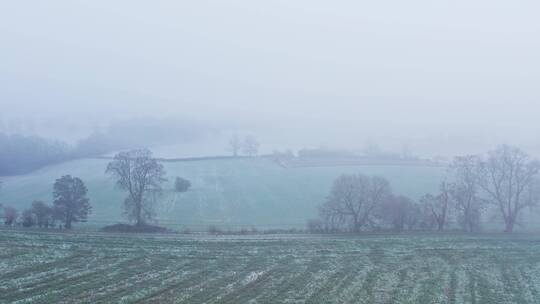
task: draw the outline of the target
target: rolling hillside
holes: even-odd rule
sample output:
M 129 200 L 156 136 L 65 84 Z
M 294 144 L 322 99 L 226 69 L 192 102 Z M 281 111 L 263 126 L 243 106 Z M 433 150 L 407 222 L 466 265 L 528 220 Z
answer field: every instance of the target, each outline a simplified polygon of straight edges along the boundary
M 157 207 L 157 219 L 160 224 L 178 228 L 185 226 L 194 229 L 204 229 L 212 224 L 236 229 L 241 225 L 271 228 L 304 227 L 306 220 L 317 216 L 317 206 L 325 199 L 334 178 L 343 173 L 355 173 L 376 174 L 389 178 L 395 193 L 405 194 L 415 199 L 426 192 L 435 191 L 444 171 L 441 167 L 407 166 L 348 166 L 283 168 L 266 159 L 225 159 L 219 160 L 185 161 L 164 163 L 169 181 L 165 186 L 166 190 Z M 114 181 L 103 172 L 108 161 L 101 159 L 84 159 L 48 167 L 26 175 L 2 178 L 3 184 L 0 194 L 0 204 L 16 206 L 20 211 L 30 205 L 32 201 L 38 199 L 50 202 L 52 186 L 56 178 L 69 174 L 82 178 L 87 185 L 94 210 L 87 225 L 100 226 L 124 220 L 122 206 L 122 202 L 125 194 L 115 188 Z M 193 183 L 189 192 L 180 194 L 173 191 L 173 181 L 176 176 L 187 178 Z

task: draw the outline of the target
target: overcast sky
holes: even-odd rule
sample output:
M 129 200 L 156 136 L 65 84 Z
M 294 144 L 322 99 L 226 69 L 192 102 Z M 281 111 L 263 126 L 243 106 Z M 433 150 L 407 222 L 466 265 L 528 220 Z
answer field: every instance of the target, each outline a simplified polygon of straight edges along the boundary
M 56 121 L 61 125 L 89 126 L 132 117 L 176 117 L 247 125 L 288 141 L 303 140 L 309 145 L 344 145 L 348 142 L 364 143 L 367 137 L 390 142 L 395 146 L 405 142 L 436 153 L 442 143 L 451 142 L 457 152 L 475 150 L 502 141 L 538 148 L 540 104 L 540 2 L 515 0 L 389 1 L 250 0 L 180 1 L 89 1 L 60 0 L 56 1 L 1 1 L 0 6 L 0 117 L 5 123 L 19 120 Z

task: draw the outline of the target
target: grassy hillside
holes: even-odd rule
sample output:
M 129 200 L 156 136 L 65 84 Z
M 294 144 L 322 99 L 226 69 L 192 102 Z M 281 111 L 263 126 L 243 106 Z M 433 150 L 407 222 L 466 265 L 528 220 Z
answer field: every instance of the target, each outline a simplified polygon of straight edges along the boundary
M 164 163 L 170 181 L 164 186 L 166 190 L 157 207 L 157 219 L 162 224 L 179 227 L 183 225 L 202 229 L 212 224 L 221 225 L 255 225 L 259 227 L 303 227 L 306 220 L 317 216 L 317 206 L 325 199 L 334 178 L 343 173 L 354 173 L 377 174 L 388 178 L 391 182 L 395 192 L 408 195 L 415 199 L 426 192 L 435 191 L 443 172 L 443 168 L 411 166 L 347 166 L 325 167 L 283 168 L 266 159 L 239 159 L 237 160 L 216 160 Z M 104 173 L 108 160 L 84 159 L 65 163 L 45 168 L 27 175 L 2 178 L 4 182 L 0 194 L 0 203 L 16 206 L 20 209 L 25 208 L 34 200 L 38 199 L 50 202 L 52 185 L 57 178 L 67 173 L 82 178 L 88 187 L 93 209 L 90 224 L 103 225 L 122 220 L 122 202 L 124 194 L 115 188 L 114 181 Z M 185 177 L 193 183 L 190 192 L 180 194 L 173 192 L 173 183 L 176 176 Z

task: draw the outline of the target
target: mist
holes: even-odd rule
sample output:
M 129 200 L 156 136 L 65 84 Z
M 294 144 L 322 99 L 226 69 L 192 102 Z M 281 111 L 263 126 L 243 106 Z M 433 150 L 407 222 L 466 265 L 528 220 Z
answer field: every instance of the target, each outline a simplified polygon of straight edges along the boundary
M 0 0 L 0 303 L 536 303 L 540 303 L 540 0 L 378 0 L 192 0 L 71 0 L 37 1 Z
M 187 120 L 229 133 L 237 131 L 255 134 L 260 138 L 262 150 L 325 146 L 359 150 L 367 141 L 374 140 L 387 149 L 398 150 L 405 145 L 420 155 L 479 153 L 500 143 L 517 144 L 533 154 L 540 154 L 537 118 L 539 108 L 540 50 L 538 10 L 540 6 L 536 1 L 380 1 L 373 3 L 350 1 L 240 1 L 155 2 L 133 1 L 62 1 L 31 3 L 7 0 L 0 5 L 0 34 L 3 42 L 0 51 L 0 131 L 36 134 L 75 142 L 94 131 L 122 121 L 140 119 Z M 222 151 L 221 143 L 213 148 L 202 144 L 199 153 L 214 154 Z

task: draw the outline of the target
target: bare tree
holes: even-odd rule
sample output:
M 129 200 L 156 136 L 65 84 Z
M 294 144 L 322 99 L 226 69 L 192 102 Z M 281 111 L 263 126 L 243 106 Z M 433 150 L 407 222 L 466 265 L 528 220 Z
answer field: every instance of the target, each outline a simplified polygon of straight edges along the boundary
M 442 182 L 440 186 L 440 193 L 435 196 L 431 194 L 426 194 L 419 200 L 424 207 L 426 219 L 426 226 L 431 226 L 430 221 L 436 225 L 438 231 L 442 231 L 448 222 L 451 200 L 448 185 L 446 182 Z
M 449 190 L 456 209 L 458 213 L 458 220 L 464 230 L 471 232 L 480 228 L 481 215 L 486 201 L 480 197 L 480 189 L 478 176 L 479 160 L 479 156 L 469 155 L 470 156 L 456 157 L 450 166 L 450 172 L 453 182 L 449 184 Z
M 242 143 L 239 136 L 237 134 L 233 134 L 229 140 L 228 145 L 228 151 L 232 152 L 233 156 L 236 157 L 239 155 L 240 150 L 242 146 Z
M 325 231 L 323 221 L 319 219 L 309 219 L 307 222 L 307 231 L 310 233 L 321 233 Z
M 71 229 L 73 223 L 80 222 L 85 222 L 91 211 L 91 206 L 88 198 L 86 197 L 87 193 L 87 189 L 82 180 L 74 176 L 66 175 L 56 180 L 53 187 L 53 191 L 54 203 L 53 201 L 55 215 L 60 221 L 64 223 L 66 229 Z
M 35 218 L 36 224 L 39 227 L 48 227 L 53 225 L 53 209 L 49 206 L 47 206 L 44 202 L 40 201 L 34 201 L 32 204 L 31 211 Z
M 380 206 L 379 216 L 384 222 L 392 227 L 395 231 L 402 232 L 406 228 L 411 230 L 415 227 L 419 220 L 418 210 L 413 202 L 408 198 L 404 196 L 393 196 L 390 198 Z
M 365 144 L 365 146 L 363 150 L 364 156 L 373 158 L 380 157 L 382 153 L 382 152 L 378 144 L 375 140 L 371 139 L 369 139 Z
M 146 220 L 151 218 L 153 214 L 153 206 L 156 200 L 156 196 L 162 192 L 161 184 L 165 181 L 165 171 L 162 165 L 152 156 L 152 153 L 146 149 L 141 149 L 118 153 L 108 165 L 106 171 L 117 179 L 117 186 L 129 193 L 124 202 L 124 207 L 129 218 L 135 220 L 136 225 L 142 225 Z
M 405 225 L 407 229 L 408 230 L 412 230 L 420 226 L 420 225 L 422 221 L 422 212 L 420 207 L 418 203 L 412 202 L 412 205 L 411 205 L 406 217 L 405 218 Z
M 25 210 L 24 210 L 21 215 L 21 223 L 23 227 L 28 227 L 26 228 L 33 227 L 36 223 L 36 221 L 34 213 L 29 209 Z
M 479 185 L 484 191 L 488 198 L 488 202 L 495 206 L 500 213 L 505 224 L 505 232 L 512 233 L 519 218 L 520 213 L 527 207 L 532 207 L 538 205 L 538 181 L 537 179 L 540 168 L 540 163 L 532 159 L 526 154 L 518 148 L 506 145 L 501 145 L 494 150 L 489 152 L 486 159 L 482 160 L 479 166 L 478 175 Z
M 319 206 L 319 213 L 323 226 L 324 231 L 328 233 L 333 233 L 343 231 L 344 226 L 346 223 L 343 215 L 339 214 L 333 210 L 333 205 L 326 203 Z
M 375 209 L 391 196 L 391 191 L 390 186 L 387 180 L 383 178 L 375 176 L 367 176 L 360 174 L 355 175 L 342 175 L 335 180 L 330 194 L 326 202 L 320 208 L 321 218 L 332 218 L 348 224 L 354 232 L 358 232 L 366 225 L 372 223 L 375 213 Z
M 258 153 L 259 147 L 260 145 L 256 138 L 252 136 L 247 136 L 244 140 L 242 147 L 242 151 L 245 155 L 250 156 L 256 156 Z
M 3 214 L 4 220 L 4 224 L 7 226 L 11 226 L 15 224 L 18 216 L 18 212 L 17 211 L 14 207 L 7 206 L 5 207 L 4 208 L 4 216 Z

